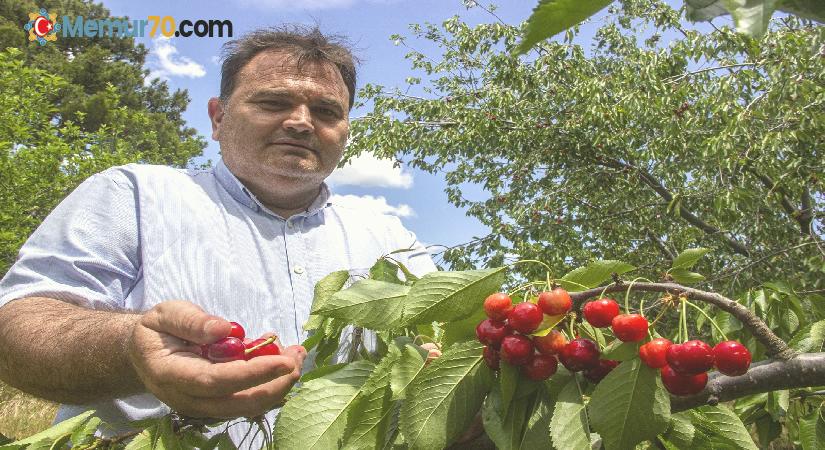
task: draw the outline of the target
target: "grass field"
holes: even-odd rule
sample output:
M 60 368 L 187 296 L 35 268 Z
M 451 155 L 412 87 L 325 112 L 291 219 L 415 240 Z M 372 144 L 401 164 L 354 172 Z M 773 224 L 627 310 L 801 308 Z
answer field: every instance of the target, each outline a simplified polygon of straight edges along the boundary
M 0 382 L 0 433 L 8 437 L 22 438 L 32 435 L 49 427 L 54 419 L 57 408 L 57 404 L 28 395 Z

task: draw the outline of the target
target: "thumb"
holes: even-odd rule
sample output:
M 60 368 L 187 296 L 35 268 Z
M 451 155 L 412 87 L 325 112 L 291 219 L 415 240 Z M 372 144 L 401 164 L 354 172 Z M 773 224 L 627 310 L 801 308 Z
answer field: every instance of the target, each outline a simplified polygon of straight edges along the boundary
M 222 318 L 207 313 L 201 308 L 189 302 L 180 300 L 173 300 L 160 303 L 144 314 L 141 321 L 142 325 L 155 331 L 171 335 L 196 344 L 210 344 L 229 335 L 231 327 L 229 322 Z

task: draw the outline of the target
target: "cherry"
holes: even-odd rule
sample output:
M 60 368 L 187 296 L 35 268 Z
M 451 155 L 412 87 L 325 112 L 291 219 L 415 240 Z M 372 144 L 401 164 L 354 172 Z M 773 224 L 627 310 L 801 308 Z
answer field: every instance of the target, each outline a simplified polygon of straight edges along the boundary
M 598 383 L 611 371 L 618 366 L 619 362 L 617 361 L 600 359 L 597 366 L 587 369 L 583 373 L 584 377 L 590 381 L 594 383 Z
M 485 299 L 483 307 L 487 316 L 491 319 L 499 321 L 505 321 L 513 308 L 511 298 L 505 293 L 499 293 L 501 292 L 492 294 Z
M 656 338 L 641 346 L 639 350 L 640 359 L 649 367 L 654 368 L 661 368 L 667 365 L 666 354 L 668 348 L 673 345 L 670 340 L 663 338 Z
M 495 321 L 491 319 L 485 319 L 476 326 L 476 335 L 481 343 L 497 348 L 499 347 L 503 338 L 507 335 L 512 334 L 512 329 L 504 322 Z
M 719 343 L 712 348 L 716 366 L 721 373 L 730 376 L 739 376 L 746 373 L 750 365 L 752 358 L 748 349 L 742 343 L 735 341 L 725 341 Z
M 558 354 L 567 343 L 567 340 L 563 334 L 555 330 L 553 330 L 545 336 L 533 336 L 533 343 L 537 351 L 542 354 L 549 355 L 553 355 Z
M 522 335 L 513 334 L 504 337 L 501 344 L 500 357 L 512 365 L 517 366 L 527 363 L 533 355 L 534 350 L 532 342 L 528 337 Z
M 589 302 L 585 304 L 582 311 L 588 323 L 593 326 L 599 328 L 609 327 L 612 323 L 613 318 L 619 315 L 619 305 L 614 300 L 607 298 L 603 298 L 592 302 Z
M 578 338 L 569 342 L 562 350 L 559 354 L 559 360 L 569 371 L 576 372 L 595 367 L 599 364 L 599 357 L 600 353 L 597 344 L 591 340 L 583 338 Z
M 708 376 L 706 372 L 693 375 L 683 375 L 678 373 L 671 367 L 667 365 L 661 369 L 661 375 L 664 386 L 670 393 L 679 396 L 686 396 L 696 394 L 702 391 L 706 385 L 708 380 Z
M 710 346 L 702 341 L 698 340 L 692 340 L 684 343 L 671 345 L 666 352 L 666 358 L 669 366 L 677 373 L 684 375 L 694 375 L 706 372 L 712 368 L 714 363 L 714 358 L 712 350 Z
M 207 352 L 207 357 L 210 361 L 219 363 L 245 359 L 244 352 L 245 348 L 242 340 L 234 337 L 227 337 L 209 345 Z
M 489 346 L 485 346 L 483 350 L 483 357 L 486 363 L 491 369 L 495 370 L 499 370 L 500 364 L 500 357 L 499 352 L 495 349 Z
M 523 374 L 530 380 L 541 381 L 548 379 L 557 372 L 558 362 L 554 356 L 540 354 L 535 356 L 522 367 Z
M 271 355 L 276 356 L 281 354 L 280 349 L 273 341 L 256 349 L 248 353 L 245 353 L 245 359 L 249 360 L 256 357 L 263 356 Z M 256 339 L 245 345 L 245 349 L 251 349 L 267 341 L 267 339 L 261 338 Z
M 239 323 L 235 322 L 230 322 L 231 327 L 229 335 L 226 337 L 232 337 L 237 338 L 243 340 L 245 337 L 245 331 L 243 327 Z
M 622 314 L 613 318 L 612 323 L 612 330 L 616 338 L 624 342 L 635 342 L 643 340 L 647 335 L 649 325 L 647 319 L 638 314 Z
M 537 304 L 543 311 L 546 315 L 559 315 L 567 313 L 572 307 L 572 299 L 566 290 L 559 287 L 547 292 L 541 292 L 538 297 Z
M 515 306 L 508 316 L 508 323 L 513 329 L 522 333 L 527 334 L 534 332 L 541 323 L 543 319 L 543 314 L 540 308 L 535 304 L 528 302 L 516 304 Z

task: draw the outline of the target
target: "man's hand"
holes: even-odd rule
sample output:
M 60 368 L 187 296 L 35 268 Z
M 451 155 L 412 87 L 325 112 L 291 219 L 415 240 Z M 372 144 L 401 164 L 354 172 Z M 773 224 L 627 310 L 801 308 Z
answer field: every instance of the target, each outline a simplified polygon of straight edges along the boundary
M 144 386 L 159 399 L 175 410 L 186 416 L 224 418 L 258 416 L 283 403 L 286 393 L 299 378 L 306 351 L 302 346 L 292 346 L 285 348 L 280 356 L 264 356 L 245 361 L 234 361 L 223 363 L 213 363 L 200 356 L 200 344 L 212 343 L 228 335 L 231 326 L 226 320 L 208 314 L 195 305 L 184 301 L 168 301 L 159 304 L 144 314 L 134 327 L 128 345 L 129 358 Z

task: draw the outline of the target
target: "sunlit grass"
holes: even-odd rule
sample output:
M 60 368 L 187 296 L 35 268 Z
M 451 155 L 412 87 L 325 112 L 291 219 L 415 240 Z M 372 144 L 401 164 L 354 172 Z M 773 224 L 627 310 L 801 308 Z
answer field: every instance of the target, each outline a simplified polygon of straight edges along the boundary
M 58 405 L 54 403 L 31 396 L 0 382 L 0 433 L 8 437 L 22 438 L 32 435 L 49 427 L 54 419 Z

